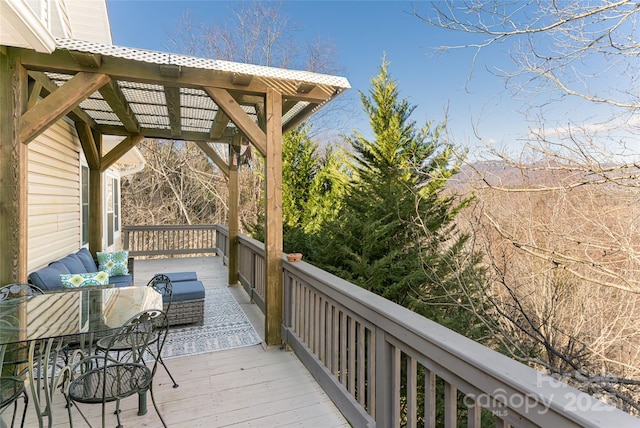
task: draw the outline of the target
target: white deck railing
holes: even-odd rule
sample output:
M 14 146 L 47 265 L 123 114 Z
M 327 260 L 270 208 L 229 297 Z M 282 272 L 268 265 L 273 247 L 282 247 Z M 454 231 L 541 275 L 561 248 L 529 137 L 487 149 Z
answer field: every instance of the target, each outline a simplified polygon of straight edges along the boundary
M 599 400 L 475 342 L 409 310 L 304 262 L 289 263 L 284 259 L 283 264 L 284 286 L 284 309 L 283 340 L 294 351 L 353 426 L 394 427 L 436 426 L 436 419 L 443 421 L 445 427 L 455 427 L 464 422 L 471 427 L 478 427 L 489 418 L 496 426 L 533 427 L 607 426 L 614 427 L 640 426 L 640 420 Z M 240 235 L 240 280 L 256 301 L 262 304 L 264 293 L 264 246 L 256 241 Z M 227 228 L 217 226 L 218 250 L 221 255 L 227 254 Z
M 214 225 L 139 225 L 135 226 L 123 226 L 123 248 L 127 249 L 130 256 L 153 255 L 203 254 L 216 252 L 216 229 Z

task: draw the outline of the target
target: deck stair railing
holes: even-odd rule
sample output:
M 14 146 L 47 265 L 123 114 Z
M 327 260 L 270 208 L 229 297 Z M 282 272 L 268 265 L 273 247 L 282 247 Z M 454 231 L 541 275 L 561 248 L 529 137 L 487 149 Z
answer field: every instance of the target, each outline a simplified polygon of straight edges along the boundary
M 436 419 L 446 427 L 468 426 L 479 427 L 489 419 L 491 426 L 510 427 L 543 427 L 600 426 L 623 427 L 640 426 L 640 420 L 597 399 L 473 341 L 390 301 L 304 262 L 289 262 L 283 257 L 284 308 L 283 340 L 296 354 L 353 426 L 364 427 L 436 426 Z M 256 301 L 264 297 L 264 245 L 241 234 L 239 238 L 240 254 L 239 268 L 240 280 Z M 228 231 L 224 226 L 217 226 L 218 254 L 225 256 Z
M 129 255 L 134 256 L 161 255 L 198 254 L 216 253 L 216 229 L 214 225 L 137 225 L 135 226 L 123 226 L 123 248 L 129 250 Z

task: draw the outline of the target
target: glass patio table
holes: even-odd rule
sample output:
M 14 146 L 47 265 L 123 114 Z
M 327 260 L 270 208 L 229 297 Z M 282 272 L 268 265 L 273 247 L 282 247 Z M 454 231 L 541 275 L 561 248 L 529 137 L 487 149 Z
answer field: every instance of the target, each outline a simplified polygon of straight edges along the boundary
M 0 348 L 4 345 L 27 345 L 23 355 L 27 365 L 27 376 L 31 391 L 30 401 L 34 404 L 41 428 L 44 422 L 47 417 L 48 426 L 52 426 L 52 393 L 63 383 L 70 373 L 70 366 L 78 352 L 91 352 L 91 346 L 95 339 L 102 337 L 121 326 L 130 318 L 140 312 L 151 309 L 162 309 L 162 295 L 152 288 L 132 286 L 133 287 L 86 287 L 9 300 L 0 302 Z M 139 413 L 146 411 L 146 397 L 140 396 Z

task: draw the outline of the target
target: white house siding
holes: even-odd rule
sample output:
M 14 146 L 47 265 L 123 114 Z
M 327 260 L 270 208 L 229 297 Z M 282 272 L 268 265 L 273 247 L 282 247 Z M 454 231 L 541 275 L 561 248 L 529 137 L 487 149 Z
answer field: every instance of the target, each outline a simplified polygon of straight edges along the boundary
M 79 154 L 81 147 L 74 127 L 65 120 L 60 120 L 28 145 L 28 271 L 30 272 L 41 267 L 78 249 L 80 245 L 80 161 Z
M 110 25 L 108 15 L 106 0 L 66 0 L 66 9 L 70 24 L 73 39 L 90 41 L 112 45 L 112 39 Z

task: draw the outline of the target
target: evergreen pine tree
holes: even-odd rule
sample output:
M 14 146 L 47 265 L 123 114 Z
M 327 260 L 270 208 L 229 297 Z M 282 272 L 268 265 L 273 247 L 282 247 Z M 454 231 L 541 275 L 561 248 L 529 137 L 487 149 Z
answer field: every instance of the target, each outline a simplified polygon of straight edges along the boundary
M 344 207 L 332 228 L 323 234 L 332 240 L 325 242 L 324 253 L 318 254 L 317 265 L 376 293 L 471 337 L 481 336 L 476 318 L 467 309 L 469 295 L 479 299 L 478 292 L 482 283 L 483 271 L 478 267 L 479 255 L 467 251 L 466 244 L 468 237 L 456 231 L 453 220 L 457 212 L 467 201 L 456 203 L 453 196 L 444 196 L 446 180 L 458 171 L 452 149 L 442 138 L 443 125 L 428 124 L 419 129 L 410 117 L 415 107 L 399 97 L 398 86 L 388 72 L 389 63 L 384 59 L 378 75 L 372 78 L 369 96 L 361 93 L 362 104 L 369 117 L 374 137 L 370 140 L 359 132 L 346 139 L 353 149 L 352 163 L 353 175 L 344 200 Z
M 283 135 L 282 146 L 283 165 L 282 169 L 283 237 L 283 247 L 285 252 L 303 252 L 306 258 L 313 259 L 313 255 L 318 250 L 316 234 L 322 234 L 325 224 L 334 218 L 340 207 L 345 184 L 344 175 L 341 171 L 345 163 L 339 152 L 328 145 L 322 153 L 319 145 L 310 138 L 311 125 L 304 124 Z M 259 213 L 257 224 L 247 228 L 254 239 L 264 240 L 264 213 Z

